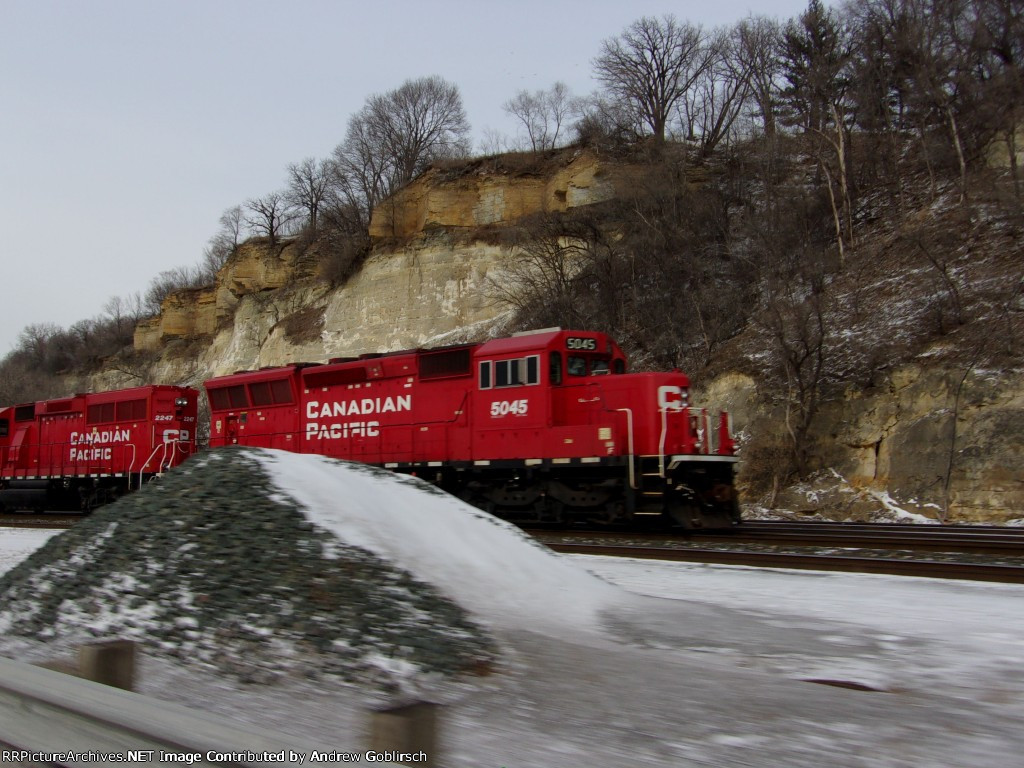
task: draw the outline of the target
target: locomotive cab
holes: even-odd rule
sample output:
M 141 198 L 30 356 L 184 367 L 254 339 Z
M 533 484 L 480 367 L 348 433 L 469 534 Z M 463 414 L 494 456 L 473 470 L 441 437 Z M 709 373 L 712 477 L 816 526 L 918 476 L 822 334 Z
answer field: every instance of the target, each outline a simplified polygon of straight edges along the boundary
M 474 354 L 478 372 L 473 404 L 473 455 L 477 478 L 471 485 L 478 503 L 510 519 L 521 521 L 632 523 L 646 517 L 685 527 L 728 527 L 738 520 L 738 506 L 732 490 L 733 445 L 725 418 L 712 430 L 707 412 L 689 405 L 689 380 L 683 373 L 626 373 L 626 358 L 616 343 L 604 333 L 553 329 L 483 343 Z

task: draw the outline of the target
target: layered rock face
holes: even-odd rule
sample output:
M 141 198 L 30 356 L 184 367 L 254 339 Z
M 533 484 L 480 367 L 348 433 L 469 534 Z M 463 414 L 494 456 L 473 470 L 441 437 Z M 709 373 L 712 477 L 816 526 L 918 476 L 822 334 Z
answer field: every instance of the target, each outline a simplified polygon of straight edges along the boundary
M 374 210 L 370 228 L 370 236 L 378 238 L 404 238 L 435 229 L 471 228 L 507 224 L 538 212 L 558 212 L 612 199 L 622 192 L 639 169 L 621 165 L 609 167 L 590 152 L 581 151 L 568 155 L 558 155 L 547 166 L 533 165 L 496 173 L 481 162 L 451 171 L 435 168 L 426 172 Z
M 817 458 L 822 468 L 810 481 L 782 490 L 777 500 L 779 508 L 798 513 L 849 519 L 870 519 L 887 506 L 943 522 L 1006 522 L 1024 517 L 1024 394 L 1024 375 L 956 370 L 907 363 L 894 371 L 878 386 L 868 390 L 851 388 L 844 398 L 824 403 L 813 433 L 822 453 Z M 730 373 L 705 384 L 699 399 L 730 411 L 737 432 L 770 431 L 785 441 L 785 415 L 766 409 L 753 377 Z

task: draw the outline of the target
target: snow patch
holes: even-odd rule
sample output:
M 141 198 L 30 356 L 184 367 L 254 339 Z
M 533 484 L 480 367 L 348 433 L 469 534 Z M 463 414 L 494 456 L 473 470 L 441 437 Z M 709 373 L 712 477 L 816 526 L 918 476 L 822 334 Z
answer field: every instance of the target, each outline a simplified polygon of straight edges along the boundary
M 364 465 L 282 451 L 262 450 L 252 452 L 279 491 L 299 504 L 310 521 L 349 545 L 360 547 L 396 564 L 436 587 L 482 619 L 496 625 L 519 627 L 527 620 L 533 629 L 598 628 L 602 612 L 627 601 L 629 596 L 540 545 L 516 527 L 471 506 L 414 477 L 404 476 Z

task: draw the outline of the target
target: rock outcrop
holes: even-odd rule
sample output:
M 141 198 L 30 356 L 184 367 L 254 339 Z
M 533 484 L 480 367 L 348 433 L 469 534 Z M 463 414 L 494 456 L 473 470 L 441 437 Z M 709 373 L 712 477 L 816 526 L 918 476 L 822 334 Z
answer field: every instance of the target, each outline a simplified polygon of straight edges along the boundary
M 430 230 L 468 229 L 507 224 L 530 215 L 543 212 L 559 212 L 612 199 L 625 190 L 632 179 L 641 172 L 639 167 L 605 163 L 589 150 L 544 155 L 540 160 L 531 157 L 515 166 L 506 157 L 498 167 L 497 160 L 480 160 L 455 169 L 432 168 L 416 179 L 374 210 L 370 226 L 371 238 L 408 238 Z

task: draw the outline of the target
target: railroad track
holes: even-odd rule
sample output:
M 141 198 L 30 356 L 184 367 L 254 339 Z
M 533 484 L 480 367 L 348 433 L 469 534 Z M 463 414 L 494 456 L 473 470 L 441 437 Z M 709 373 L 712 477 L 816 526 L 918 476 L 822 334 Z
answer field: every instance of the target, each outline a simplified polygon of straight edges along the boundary
M 77 521 L 82 519 L 82 515 L 71 515 L 64 513 L 26 513 L 22 514 L 14 513 L 0 513 L 0 527 L 52 529 L 61 530 L 72 527 Z
M 554 551 L 565 553 L 736 565 L 898 575 L 1011 583 L 1024 583 L 1024 566 L 906 559 L 891 559 L 880 557 L 860 557 L 841 555 L 802 554 L 789 552 L 759 552 L 694 548 L 688 549 L 657 547 L 546 543 Z
M 557 552 L 767 567 L 807 569 L 1024 583 L 1024 529 L 998 527 L 870 525 L 837 524 L 745 523 L 733 531 L 677 534 L 569 533 L 534 533 L 537 538 Z
M 695 534 L 693 538 L 703 541 L 733 541 L 770 543 L 782 545 L 882 549 L 1003 555 L 1024 557 L 1024 528 L 1011 528 L 995 526 L 942 526 L 890 524 L 798 523 L 751 522 L 743 524 L 736 529 L 725 534 Z

